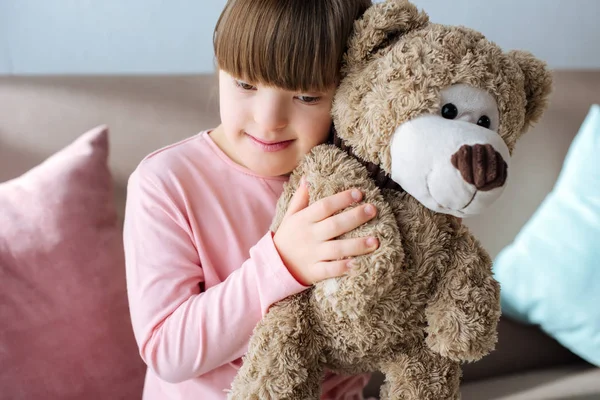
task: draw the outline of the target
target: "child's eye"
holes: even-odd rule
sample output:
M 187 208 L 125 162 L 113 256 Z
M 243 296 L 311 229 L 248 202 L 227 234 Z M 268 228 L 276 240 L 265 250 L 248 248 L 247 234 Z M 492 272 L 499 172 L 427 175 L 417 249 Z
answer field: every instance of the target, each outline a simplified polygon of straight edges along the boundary
M 235 85 L 244 90 L 255 90 L 256 88 L 256 87 L 250 84 L 239 80 L 235 80 Z
M 312 104 L 317 102 L 322 98 L 320 97 L 308 96 L 304 96 L 300 95 L 302 96 L 297 96 L 298 99 L 304 103 L 308 104 Z

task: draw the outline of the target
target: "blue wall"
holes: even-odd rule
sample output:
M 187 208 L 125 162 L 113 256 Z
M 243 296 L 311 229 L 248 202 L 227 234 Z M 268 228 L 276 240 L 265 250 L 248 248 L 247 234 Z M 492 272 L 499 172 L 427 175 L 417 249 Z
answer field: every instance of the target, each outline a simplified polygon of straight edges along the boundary
M 0 74 L 179 74 L 212 72 L 214 67 L 212 51 L 212 30 L 226 0 L 0 0 Z M 427 11 L 434 22 L 466 25 L 481 31 L 504 48 L 526 48 L 548 61 L 553 68 L 600 68 L 600 0 L 414 0 L 415 4 Z
M 213 70 L 212 45 L 212 31 L 225 0 L 0 0 L 0 50 L 0 73 L 33 74 L 187 73 L 209 71 Z

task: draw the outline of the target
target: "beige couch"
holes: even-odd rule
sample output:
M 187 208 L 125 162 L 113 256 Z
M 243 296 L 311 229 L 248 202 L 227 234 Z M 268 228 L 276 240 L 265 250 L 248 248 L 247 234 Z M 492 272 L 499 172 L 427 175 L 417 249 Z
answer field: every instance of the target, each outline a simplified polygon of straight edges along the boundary
M 66 145 L 83 132 L 96 125 L 107 124 L 111 130 L 110 164 L 117 189 L 115 200 L 122 217 L 127 178 L 143 156 L 153 150 L 218 124 L 218 106 L 215 76 L 79 77 L 0 77 L 0 182 L 21 174 Z M 465 220 L 493 256 L 511 241 L 552 187 L 557 177 L 568 146 L 592 103 L 600 103 L 600 71 L 557 71 L 551 105 L 542 122 L 524 138 L 514 156 L 514 166 L 523 173 L 513 176 L 503 198 L 486 215 Z M 528 327 L 503 319 L 500 324 L 498 350 L 479 362 L 464 367 L 463 399 L 600 399 L 600 371 L 585 363 L 534 327 Z M 376 395 L 382 377 L 376 374 L 367 390 L 370 395 Z

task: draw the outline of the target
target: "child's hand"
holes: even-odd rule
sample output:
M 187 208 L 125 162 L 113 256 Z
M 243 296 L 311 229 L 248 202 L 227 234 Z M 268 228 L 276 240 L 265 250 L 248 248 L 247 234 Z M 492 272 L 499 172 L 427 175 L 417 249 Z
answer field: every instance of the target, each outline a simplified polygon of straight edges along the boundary
M 351 257 L 362 255 L 374 251 L 379 245 L 377 238 L 333 239 L 356 228 L 373 218 L 377 214 L 374 205 L 367 204 L 358 206 L 339 214 L 335 214 L 362 199 L 362 193 L 355 189 L 342 192 L 322 199 L 309 206 L 308 187 L 304 178 L 291 200 L 287 211 L 273 239 L 276 247 L 284 263 L 292 275 L 302 284 L 307 286 L 326 279 L 343 275 L 351 266 Z

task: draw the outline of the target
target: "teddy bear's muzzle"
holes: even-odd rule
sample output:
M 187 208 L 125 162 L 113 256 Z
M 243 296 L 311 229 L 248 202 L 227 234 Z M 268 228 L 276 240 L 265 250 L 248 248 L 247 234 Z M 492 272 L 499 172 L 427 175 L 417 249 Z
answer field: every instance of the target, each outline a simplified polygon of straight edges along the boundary
M 422 115 L 401 124 L 396 130 L 390 147 L 392 166 L 391 177 L 407 192 L 428 208 L 434 211 L 453 215 L 461 218 L 479 214 L 490 206 L 500 197 L 507 183 L 510 155 L 508 148 L 502 138 L 493 130 L 484 128 L 468 121 L 449 120 L 437 115 Z

